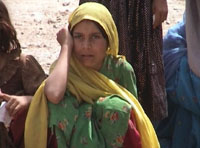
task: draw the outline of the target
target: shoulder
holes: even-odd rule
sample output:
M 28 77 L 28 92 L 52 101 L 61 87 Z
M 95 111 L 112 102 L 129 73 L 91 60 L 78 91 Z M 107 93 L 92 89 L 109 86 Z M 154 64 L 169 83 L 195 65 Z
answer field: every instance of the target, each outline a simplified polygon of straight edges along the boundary
M 126 62 L 126 59 L 122 57 L 116 57 L 110 56 L 112 63 L 113 67 L 116 67 L 114 68 L 118 70 L 129 71 L 133 71 L 133 67 L 131 65 L 127 60 Z
M 38 62 L 33 55 L 31 55 L 21 54 L 20 56 L 20 60 L 25 67 L 26 64 L 30 64 L 34 65 L 35 64 L 40 64 Z
M 117 63 L 115 64 L 116 66 L 116 77 L 115 81 L 122 86 L 132 93 L 136 98 L 137 96 L 136 79 L 136 78 L 133 67 L 132 67 L 130 63 L 125 60 L 127 59 L 120 57 L 118 57 L 113 60 Z
M 118 80 L 124 79 L 127 75 L 127 77 L 132 76 L 130 77 L 135 76 L 132 66 L 123 58 L 121 57 L 115 57 L 111 55 L 109 55 L 105 58 L 104 63 L 100 71 L 103 74 L 109 78 L 113 80 L 120 79 Z
M 28 55 L 22 54 L 20 55 L 20 59 L 21 65 L 23 70 L 28 70 L 26 69 L 31 70 L 35 70 L 43 72 L 43 70 L 41 66 L 34 56 L 32 55 Z
M 101 71 L 102 73 L 112 79 L 123 79 L 121 78 L 128 76 L 126 77 L 131 76 L 135 76 L 134 71 L 132 67 L 124 58 L 120 57 L 115 57 L 111 55 L 108 55 L 105 60 L 104 65 Z
M 25 75 L 33 75 L 31 76 L 35 75 L 37 76 L 39 75 L 41 77 L 46 77 L 46 75 L 42 67 L 39 63 L 34 56 L 30 55 L 21 54 L 20 59 L 21 64 L 22 68 L 22 74 Z
M 37 89 L 41 83 L 47 76 L 39 63 L 35 58 L 35 57 L 31 55 L 27 55 L 23 54 L 20 56 L 20 60 L 22 65 L 22 76 L 23 84 L 25 91 L 26 94 L 34 94 L 34 93 Z

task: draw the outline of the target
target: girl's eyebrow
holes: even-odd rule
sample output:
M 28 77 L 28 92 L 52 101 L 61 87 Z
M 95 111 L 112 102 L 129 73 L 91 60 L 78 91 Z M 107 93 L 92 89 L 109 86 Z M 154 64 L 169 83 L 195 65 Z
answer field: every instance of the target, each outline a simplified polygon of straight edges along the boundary
M 73 32 L 73 34 L 81 34 L 83 33 L 77 32 Z
M 99 31 L 91 33 L 92 34 L 103 34 Z M 82 34 L 84 33 L 78 32 L 73 32 L 73 34 Z
M 93 32 L 95 33 L 91 33 L 94 34 L 103 34 L 100 32 Z

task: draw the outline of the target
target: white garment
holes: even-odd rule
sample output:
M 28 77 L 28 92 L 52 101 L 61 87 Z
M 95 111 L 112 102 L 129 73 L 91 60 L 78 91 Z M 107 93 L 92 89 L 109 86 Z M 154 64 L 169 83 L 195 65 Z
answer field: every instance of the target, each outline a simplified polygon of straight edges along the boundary
M 10 125 L 10 123 L 12 119 L 7 110 L 5 107 L 7 103 L 7 101 L 6 103 L 5 101 L 1 103 L 0 110 L 0 122 L 3 122 L 5 126 L 5 127 L 9 127 Z

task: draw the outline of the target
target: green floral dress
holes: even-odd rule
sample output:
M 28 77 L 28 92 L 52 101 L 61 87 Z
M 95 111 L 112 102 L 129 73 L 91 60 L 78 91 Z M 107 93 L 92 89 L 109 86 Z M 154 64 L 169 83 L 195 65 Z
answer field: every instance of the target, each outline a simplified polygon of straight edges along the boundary
M 89 104 L 84 102 L 80 104 L 74 96 L 68 91 L 66 91 L 64 98 L 59 104 L 53 104 L 48 101 L 49 113 L 49 126 L 52 130 L 52 132 L 55 132 L 58 148 L 118 148 L 122 147 L 125 135 L 128 127 L 128 123 L 130 116 L 131 105 L 119 96 L 114 94 L 110 96 L 97 98 L 97 101 L 93 104 Z M 115 81 L 126 88 L 132 93 L 136 96 L 136 82 L 134 72 L 130 64 L 125 61 L 121 59 L 118 60 L 111 56 L 107 56 L 104 61 L 104 63 L 100 72 L 105 75 L 109 78 Z

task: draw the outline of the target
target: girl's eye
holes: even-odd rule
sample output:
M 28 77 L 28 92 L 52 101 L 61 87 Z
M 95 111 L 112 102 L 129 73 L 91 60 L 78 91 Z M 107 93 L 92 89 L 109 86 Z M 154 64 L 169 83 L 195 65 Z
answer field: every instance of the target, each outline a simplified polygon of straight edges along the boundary
M 81 37 L 79 36 L 73 36 L 73 38 L 77 39 Z
M 98 39 L 102 37 L 99 35 L 93 35 L 92 38 L 94 39 Z
M 80 35 L 73 35 L 73 38 L 76 39 L 81 39 L 83 37 Z

